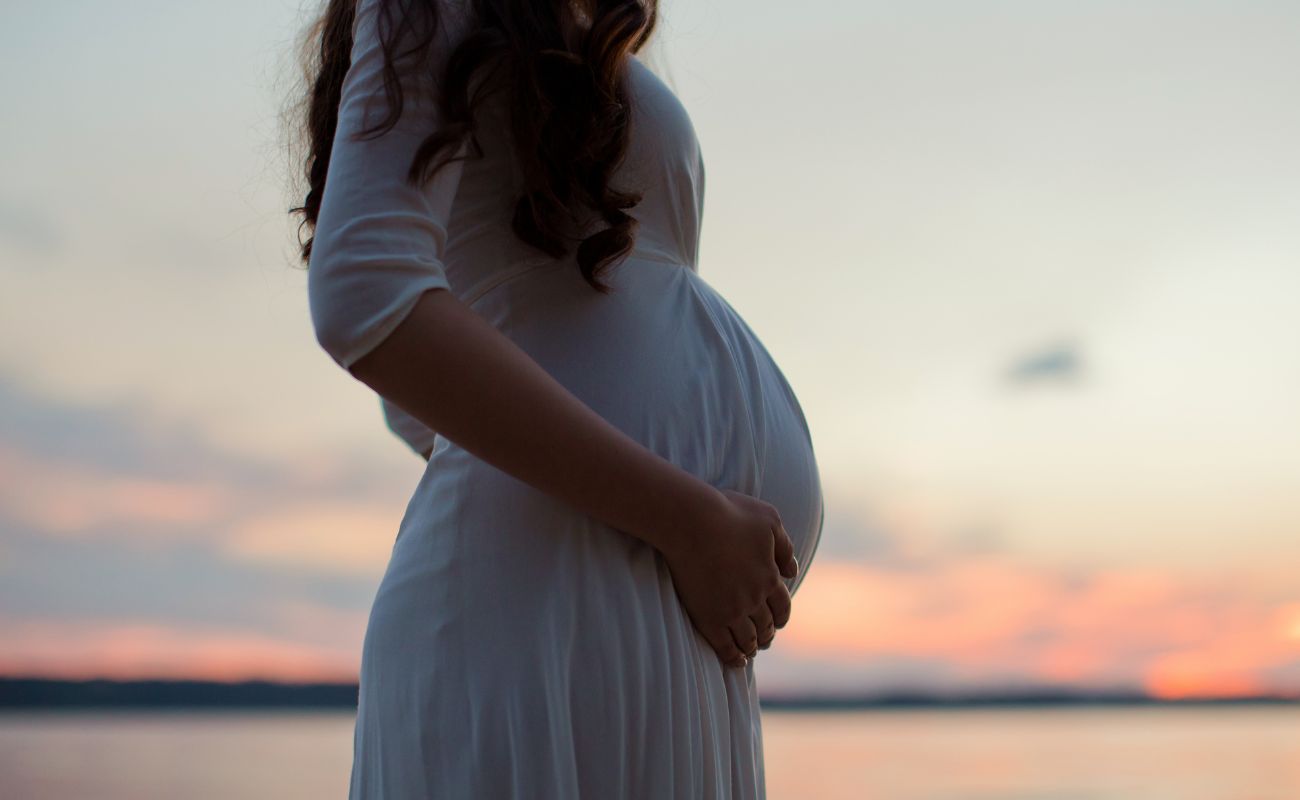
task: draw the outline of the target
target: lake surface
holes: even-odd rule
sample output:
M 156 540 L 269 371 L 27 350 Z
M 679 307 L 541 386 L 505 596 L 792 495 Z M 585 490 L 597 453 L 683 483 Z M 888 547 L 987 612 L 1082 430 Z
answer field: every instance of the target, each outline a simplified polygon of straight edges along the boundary
M 1295 800 L 1300 797 L 1300 707 L 1164 707 L 914 711 L 764 712 L 764 729 L 769 799 L 774 800 L 958 800 Z M 347 797 L 353 715 L 347 712 L 111 712 L 0 713 L 0 796 L 8 800 L 149 800 L 153 798 L 316 800 Z

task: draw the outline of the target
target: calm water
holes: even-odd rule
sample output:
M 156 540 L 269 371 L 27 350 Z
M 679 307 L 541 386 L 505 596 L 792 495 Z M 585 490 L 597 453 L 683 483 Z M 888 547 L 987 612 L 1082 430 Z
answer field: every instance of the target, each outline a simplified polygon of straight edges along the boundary
M 1300 797 L 1300 708 L 1257 708 L 1068 709 L 1058 710 L 871 711 L 815 714 L 767 712 L 764 724 L 769 797 L 773 800 L 868 798 L 943 800 L 962 798 L 1029 800 L 1295 800 Z M 0 796 L 7 800 L 92 798 L 109 800 L 270 798 L 316 800 L 346 797 L 353 715 L 346 713 L 116 713 L 0 714 Z

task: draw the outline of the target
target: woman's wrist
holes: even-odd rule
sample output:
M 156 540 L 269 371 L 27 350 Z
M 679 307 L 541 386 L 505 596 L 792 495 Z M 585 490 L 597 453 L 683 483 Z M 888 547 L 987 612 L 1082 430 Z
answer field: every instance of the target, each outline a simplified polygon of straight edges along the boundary
M 633 533 L 667 555 L 676 555 L 690 550 L 694 544 L 694 538 L 712 526 L 711 520 L 720 520 L 728 507 L 725 495 L 715 487 L 665 460 L 663 483 L 647 495 L 651 500 L 650 514 L 639 531 Z

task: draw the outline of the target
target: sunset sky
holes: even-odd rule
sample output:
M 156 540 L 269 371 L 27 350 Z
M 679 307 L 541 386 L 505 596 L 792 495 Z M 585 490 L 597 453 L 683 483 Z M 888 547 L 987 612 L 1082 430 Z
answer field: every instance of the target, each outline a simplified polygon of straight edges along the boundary
M 1300 4 L 1277 2 L 834 2 L 671 1 L 649 60 L 678 92 L 696 123 L 709 175 L 700 271 L 762 336 L 804 404 L 826 483 L 826 530 L 788 626 L 756 663 L 764 692 L 913 688 L 955 690 L 1028 683 L 1147 690 L 1165 696 L 1300 692 L 1300 147 Z M 51 4 L 19 0 L 0 27 L 0 278 L 0 674 L 353 680 L 369 605 L 422 462 L 384 427 L 377 398 L 317 348 L 307 312 L 279 114 L 295 80 L 292 43 L 313 4 L 263 1 Z

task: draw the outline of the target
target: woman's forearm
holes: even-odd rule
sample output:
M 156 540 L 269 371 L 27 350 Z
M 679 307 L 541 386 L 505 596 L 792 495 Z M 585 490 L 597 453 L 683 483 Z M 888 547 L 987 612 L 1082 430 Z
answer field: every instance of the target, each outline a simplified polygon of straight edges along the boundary
M 384 341 L 350 368 L 353 375 L 449 440 L 501 470 L 667 553 L 690 543 L 681 539 L 711 514 L 722 513 L 727 504 L 721 492 L 642 446 L 595 413 L 554 379 L 526 353 L 448 291 L 439 289 L 425 292 L 404 321 Z

